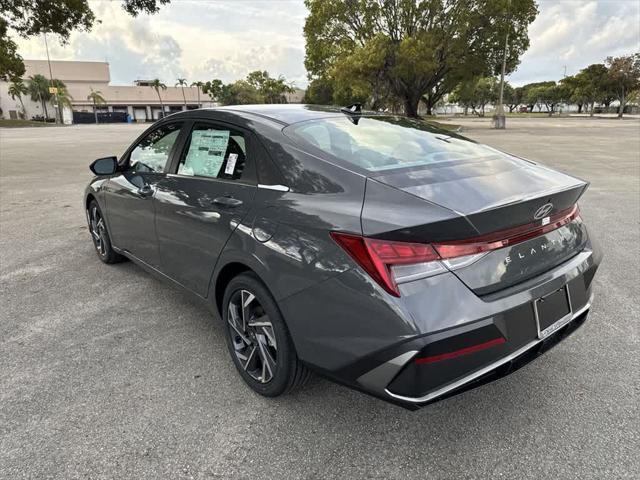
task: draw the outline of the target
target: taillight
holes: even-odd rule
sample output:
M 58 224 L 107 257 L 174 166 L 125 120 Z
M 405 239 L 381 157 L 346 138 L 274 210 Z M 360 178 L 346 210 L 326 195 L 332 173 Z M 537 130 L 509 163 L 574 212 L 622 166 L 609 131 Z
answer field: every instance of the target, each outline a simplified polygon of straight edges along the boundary
M 438 252 L 441 258 L 446 259 L 482 253 L 516 244 L 540 236 L 557 229 L 571 222 L 579 216 L 579 209 L 577 203 L 571 207 L 548 217 L 532 223 L 495 232 L 482 236 L 466 239 L 433 244 L 434 249 Z
M 392 269 L 396 266 L 417 266 L 438 260 L 440 258 L 431 245 L 427 244 L 389 241 L 370 238 L 337 232 L 331 232 L 331 236 L 371 277 L 389 293 L 395 296 L 400 297 L 396 279 Z
M 448 269 L 453 270 L 468 265 L 488 252 L 516 244 L 547 233 L 568 224 L 579 216 L 578 206 L 574 205 L 570 208 L 536 222 L 473 238 L 434 243 L 414 243 L 376 239 L 339 232 L 331 232 L 331 237 L 381 286 L 389 293 L 397 297 L 401 296 L 397 284 L 444 272 Z M 460 261 L 450 261 L 456 258 Z

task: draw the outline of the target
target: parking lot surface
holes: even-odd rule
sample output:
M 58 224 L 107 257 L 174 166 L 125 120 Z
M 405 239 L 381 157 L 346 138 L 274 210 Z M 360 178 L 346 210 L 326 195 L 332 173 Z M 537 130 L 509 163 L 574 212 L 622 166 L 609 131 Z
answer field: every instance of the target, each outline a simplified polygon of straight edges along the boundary
M 221 321 L 181 292 L 153 278 L 129 262 L 112 266 L 102 264 L 93 252 L 82 205 L 82 191 L 91 174 L 86 166 L 95 158 L 120 153 L 145 127 L 133 125 L 104 125 L 0 130 L 0 478 L 116 478 L 120 479 L 195 478 L 378 478 L 382 479 L 507 478 L 638 478 L 640 474 L 640 373 L 639 308 L 640 262 L 640 124 L 639 120 L 592 119 L 507 119 L 508 131 L 491 131 L 488 120 L 459 120 L 469 137 L 590 180 L 591 186 L 580 204 L 592 236 L 602 245 L 606 256 L 595 280 L 595 300 L 588 322 L 572 337 L 535 362 L 501 380 L 412 413 L 316 377 L 304 390 L 287 397 L 266 400 L 250 392 L 237 374 L 225 348 Z

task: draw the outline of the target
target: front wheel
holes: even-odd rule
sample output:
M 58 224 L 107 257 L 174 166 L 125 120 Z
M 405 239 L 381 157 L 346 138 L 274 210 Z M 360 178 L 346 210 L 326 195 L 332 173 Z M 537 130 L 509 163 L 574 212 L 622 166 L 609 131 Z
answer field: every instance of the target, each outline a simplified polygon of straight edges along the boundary
M 113 249 L 103 215 L 96 201 L 92 200 L 89 205 L 87 212 L 89 227 L 90 232 L 96 252 L 101 261 L 108 264 L 116 263 L 125 260 L 125 257 L 119 254 Z
M 227 344 L 235 366 L 245 382 L 255 391 L 263 396 L 274 397 L 288 392 L 306 383 L 311 374 L 298 358 L 287 328 L 274 300 L 264 285 L 255 275 L 246 273 L 233 278 L 226 289 L 223 302 L 223 319 L 225 323 Z

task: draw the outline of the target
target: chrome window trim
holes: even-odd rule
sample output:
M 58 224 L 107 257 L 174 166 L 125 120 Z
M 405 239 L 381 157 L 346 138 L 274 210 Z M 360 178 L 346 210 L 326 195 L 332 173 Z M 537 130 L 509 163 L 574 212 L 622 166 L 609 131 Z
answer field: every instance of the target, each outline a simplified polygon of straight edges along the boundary
M 287 192 L 291 189 L 287 186 L 283 185 L 272 185 L 258 184 L 258 188 L 272 190 L 284 192 Z
M 395 394 L 385 388 L 385 393 L 395 399 L 411 403 L 422 403 L 430 401 L 457 389 L 470 382 L 516 358 L 541 343 L 545 339 L 536 339 L 525 345 L 519 349 L 504 357 L 471 374 L 456 381 L 432 392 L 422 397 L 408 397 Z M 563 326 L 569 323 L 581 315 L 589 309 L 593 300 L 593 293 L 587 303 L 577 311 L 573 313 L 568 321 L 564 321 Z

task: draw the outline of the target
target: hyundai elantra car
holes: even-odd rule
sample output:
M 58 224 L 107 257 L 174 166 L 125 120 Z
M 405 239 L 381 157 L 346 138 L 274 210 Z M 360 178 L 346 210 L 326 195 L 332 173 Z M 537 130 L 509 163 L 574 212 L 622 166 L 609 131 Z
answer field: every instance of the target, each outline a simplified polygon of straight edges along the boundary
M 602 256 L 585 229 L 577 203 L 588 185 L 585 181 L 405 117 L 362 111 L 358 105 L 342 108 L 295 105 L 256 105 L 194 110 L 171 115 L 152 125 L 119 157 L 104 157 L 90 164 L 94 175 L 85 191 L 85 204 L 89 228 L 98 257 L 106 264 L 128 259 L 201 299 L 223 319 L 230 357 L 245 383 L 261 395 L 278 396 L 302 385 L 313 371 L 348 386 L 409 408 L 425 405 L 509 373 L 555 345 L 584 323 L 592 301 L 592 280 Z

